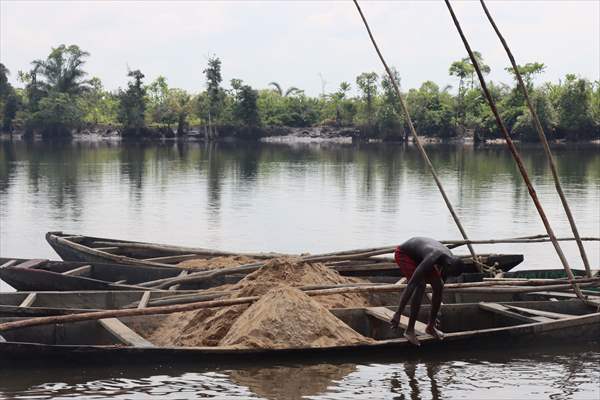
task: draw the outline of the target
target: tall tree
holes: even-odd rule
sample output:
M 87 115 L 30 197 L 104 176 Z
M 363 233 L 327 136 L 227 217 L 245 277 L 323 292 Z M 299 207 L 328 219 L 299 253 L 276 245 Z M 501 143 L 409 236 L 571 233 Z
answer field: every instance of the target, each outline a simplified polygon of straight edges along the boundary
M 542 73 L 547 68 L 543 63 L 534 62 L 530 63 L 526 63 L 525 65 L 516 65 L 522 77 L 524 82 L 527 86 L 529 90 L 533 88 L 533 80 L 534 76 Z M 516 75 L 512 67 L 506 67 L 505 70 L 510 73 L 515 81 L 517 80 Z
M 32 62 L 38 75 L 45 78 L 41 83 L 42 87 L 47 91 L 55 91 L 61 93 L 66 93 L 72 95 L 76 95 L 87 89 L 89 81 L 83 79 L 87 74 L 83 69 L 86 59 L 91 54 L 82 50 L 76 45 L 66 46 L 63 44 L 53 49 L 45 60 L 36 60 Z
M 294 86 L 287 88 L 284 93 L 282 86 L 279 83 L 275 82 L 270 82 L 268 85 L 273 87 L 273 91 L 274 91 L 280 96 L 286 97 L 292 95 L 301 93 L 303 91 Z
M 216 137 L 218 134 L 216 128 L 212 125 L 217 123 L 223 107 L 223 102 L 225 94 L 220 85 L 222 81 L 221 68 L 221 61 L 217 56 L 213 56 L 208 59 L 208 65 L 204 72 L 206 78 L 207 92 L 207 117 L 209 125 L 209 130 L 212 137 Z
M 144 74 L 140 70 L 128 71 L 128 76 L 132 78 L 128 83 L 127 91 L 120 91 L 119 96 L 120 101 L 119 110 L 119 120 L 123 125 L 123 136 L 141 136 L 145 128 L 146 90 L 143 85 Z
M 374 101 L 377 94 L 377 85 L 378 75 L 374 72 L 369 73 L 363 73 L 356 78 L 356 82 L 363 95 L 363 99 L 365 102 L 365 112 L 367 119 L 367 123 L 370 129 L 373 125 L 374 105 Z

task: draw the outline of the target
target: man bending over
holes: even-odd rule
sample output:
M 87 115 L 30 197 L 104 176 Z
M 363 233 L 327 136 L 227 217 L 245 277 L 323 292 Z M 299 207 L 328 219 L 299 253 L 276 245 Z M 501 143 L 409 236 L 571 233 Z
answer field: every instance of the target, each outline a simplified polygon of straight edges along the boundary
M 408 279 L 408 284 L 402 294 L 399 306 L 390 323 L 394 329 L 398 328 L 400 317 L 408 302 L 412 297 L 409 322 L 404 334 L 408 341 L 415 345 L 420 345 L 415 333 L 414 328 L 427 282 L 432 286 L 432 292 L 431 310 L 426 332 L 439 340 L 443 340 L 443 334 L 435 328 L 436 318 L 441 305 L 444 282 L 442 278 L 442 273 L 447 276 L 460 274 L 464 266 L 461 259 L 453 255 L 448 248 L 441 243 L 433 239 L 422 237 L 413 237 L 396 248 L 395 255 L 395 260 L 404 276 Z

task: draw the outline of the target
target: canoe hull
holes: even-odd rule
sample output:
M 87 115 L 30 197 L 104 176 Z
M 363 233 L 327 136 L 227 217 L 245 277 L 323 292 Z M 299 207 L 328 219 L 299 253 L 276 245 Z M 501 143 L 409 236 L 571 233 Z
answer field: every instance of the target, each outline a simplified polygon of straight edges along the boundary
M 422 346 L 417 348 L 402 340 L 376 344 L 339 347 L 269 350 L 159 347 L 153 348 L 140 348 L 117 346 L 94 346 L 48 345 L 32 343 L 0 342 L 0 366 L 9 366 L 14 364 L 48 359 L 56 363 L 70 363 L 75 361 L 87 364 L 106 364 L 118 362 L 125 364 L 162 363 L 191 363 L 210 366 L 245 363 L 294 361 L 295 362 L 324 360 L 329 362 L 368 359 L 373 360 L 379 357 L 392 357 L 398 360 L 416 356 L 439 355 L 441 351 L 446 356 L 476 349 L 495 349 L 505 351 L 507 347 L 560 345 L 576 336 L 578 340 L 597 340 L 600 335 L 600 314 L 596 313 L 572 320 L 567 324 L 560 325 L 561 320 L 552 324 L 556 326 L 541 326 L 544 324 L 532 324 L 502 329 L 484 331 L 469 335 L 449 334 L 444 341 L 422 341 Z

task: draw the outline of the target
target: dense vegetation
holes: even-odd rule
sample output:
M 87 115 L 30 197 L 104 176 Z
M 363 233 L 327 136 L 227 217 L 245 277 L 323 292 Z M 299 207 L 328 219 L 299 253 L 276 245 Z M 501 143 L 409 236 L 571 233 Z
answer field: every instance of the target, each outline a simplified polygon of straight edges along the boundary
M 85 63 L 90 54 L 75 45 L 61 45 L 50 52 L 46 59 L 33 61 L 31 71 L 17 73 L 23 88 L 15 88 L 8 81 L 9 71 L 0 63 L 0 113 L 3 131 L 21 130 L 30 135 L 37 132 L 48 138 L 69 136 L 73 130 L 92 125 L 110 125 L 119 129 L 123 136 L 145 137 L 157 134 L 170 136 L 187 134 L 191 126 L 199 127 L 201 133 L 211 138 L 227 135 L 242 137 L 262 136 L 269 128 L 281 126 L 304 127 L 319 125 L 357 128 L 363 137 L 401 140 L 406 136 L 405 122 L 399 111 L 397 98 L 388 76 L 367 71 L 356 77 L 357 96 L 351 96 L 352 84 L 342 81 L 334 92 L 312 97 L 295 87 L 285 89 L 276 82 L 269 83 L 267 88 L 256 90 L 239 79 L 232 79 L 226 89 L 223 84 L 220 58 L 210 57 L 204 70 L 205 90 L 195 94 L 170 86 L 162 75 L 151 82 L 145 82 L 141 70 L 128 71 L 130 80 L 126 88 L 113 92 L 104 89 L 99 78 L 86 79 Z M 492 115 L 483 97 L 470 60 L 465 58 L 454 62 L 449 67 L 449 73 L 456 81 L 456 93 L 451 92 L 452 86 L 441 87 L 430 80 L 404 94 L 415 126 L 421 135 L 444 138 L 472 135 L 485 140 L 499 137 Z M 547 135 L 553 138 L 571 140 L 588 140 L 600 137 L 600 84 L 569 73 L 557 83 L 533 84 L 534 77 L 543 73 L 545 65 L 534 61 L 519 67 L 529 89 Z M 525 141 L 536 141 L 536 134 L 521 92 L 513 81 L 511 85 L 490 82 L 489 86 L 507 125 L 514 137 Z M 491 72 L 481 54 L 477 53 L 485 74 Z M 398 83 L 401 77 L 394 71 Z

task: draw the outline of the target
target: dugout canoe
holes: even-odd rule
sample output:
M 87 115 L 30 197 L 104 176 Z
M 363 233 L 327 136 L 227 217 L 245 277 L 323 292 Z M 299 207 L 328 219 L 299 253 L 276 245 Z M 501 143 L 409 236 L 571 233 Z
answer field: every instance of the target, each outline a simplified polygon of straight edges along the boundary
M 0 292 L 0 317 L 27 317 L 59 315 L 103 310 L 163 306 L 222 298 L 232 292 L 222 291 L 218 292 L 212 291 L 207 292 L 195 290 L 158 291 L 154 290 L 91 290 L 89 291 L 34 291 Z M 575 295 L 569 291 L 565 292 L 547 291 L 541 286 L 538 291 L 523 293 L 476 293 L 459 296 L 456 292 L 444 293 L 444 303 L 449 304 L 461 303 L 465 298 L 470 302 L 509 302 L 539 300 L 565 300 L 576 299 Z M 377 298 L 372 298 L 374 305 L 388 304 L 395 307 L 399 302 L 401 291 L 396 293 L 388 292 L 379 294 Z M 589 299 L 600 302 L 600 294 L 583 290 L 589 294 Z M 426 297 L 423 302 L 429 303 Z
M 296 361 L 321 359 L 331 361 L 342 358 L 346 360 L 356 357 L 371 358 L 376 361 L 377 356 L 396 353 L 399 359 L 410 356 L 443 353 L 460 355 L 464 349 L 485 348 L 503 351 L 521 345 L 529 346 L 559 344 L 576 337 L 578 341 L 598 338 L 600 334 L 600 313 L 578 300 L 493 303 L 445 304 L 442 308 L 441 328 L 447 336 L 442 342 L 427 335 L 420 335 L 421 346 L 417 348 L 409 344 L 402 336 L 402 332 L 390 330 L 388 321 L 393 312 L 390 308 L 379 307 L 330 310 L 333 314 L 359 333 L 375 340 L 372 344 L 342 346 L 271 349 L 239 349 L 219 347 L 157 347 L 136 332 L 140 327 L 159 324 L 161 316 L 145 316 L 30 327 L 0 332 L 0 364 L 8 366 L 21 362 L 48 359 L 55 363 L 76 361 L 81 365 L 96 363 L 112 363 L 135 364 L 152 362 L 187 363 L 211 365 L 246 362 L 292 360 Z M 419 315 L 420 322 L 426 320 L 429 306 L 423 306 Z M 11 321 L 16 318 L 1 318 L 0 323 Z M 417 323 L 417 332 L 422 328 L 422 323 Z
M 132 290 L 149 289 L 137 287 L 138 284 L 154 280 L 177 277 L 186 271 L 172 267 L 161 267 L 65 261 L 51 261 L 43 259 L 30 259 L 0 258 L 0 279 L 17 290 L 24 291 L 70 291 L 93 290 Z M 241 279 L 241 275 L 230 275 L 216 278 L 197 283 L 182 284 L 172 289 L 198 289 L 216 286 L 227 283 L 234 283 Z
M 163 299 L 168 299 L 174 296 L 183 296 L 197 293 L 197 291 L 153 291 L 131 290 L 123 290 L 119 291 L 52 291 L 0 292 L 0 317 L 27 317 L 57 315 L 113 309 L 132 308 L 140 306 L 149 306 Z
M 183 261 L 202 258 L 207 259 L 224 256 L 246 256 L 259 261 L 286 255 L 278 253 L 236 253 L 210 249 L 185 247 L 96 237 L 58 232 L 48 232 L 45 239 L 64 261 L 94 262 L 161 267 L 173 267 L 186 268 L 175 265 Z M 346 262 L 342 261 L 331 263 L 337 271 L 346 276 L 402 276 L 392 258 L 372 257 L 371 258 L 359 259 Z M 480 256 L 480 261 L 485 264 L 493 266 L 505 272 L 520 264 L 523 260 L 523 254 L 485 254 Z M 465 263 L 469 268 L 466 273 L 477 273 L 477 269 L 468 255 L 464 255 Z

